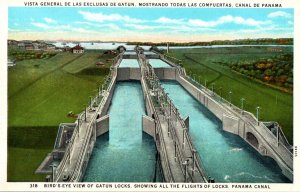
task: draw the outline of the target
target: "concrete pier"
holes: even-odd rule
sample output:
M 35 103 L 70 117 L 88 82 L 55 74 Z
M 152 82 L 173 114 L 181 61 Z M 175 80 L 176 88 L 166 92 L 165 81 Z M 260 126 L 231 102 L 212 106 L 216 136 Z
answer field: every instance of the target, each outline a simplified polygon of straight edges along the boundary
M 144 130 L 152 135 L 154 134 L 154 138 L 161 158 L 161 162 L 166 182 L 208 182 L 204 171 L 198 156 L 189 136 L 188 128 L 175 107 L 172 103 L 159 84 L 159 80 L 156 75 L 154 69 L 142 59 L 140 59 L 142 75 L 142 84 L 148 116 L 152 117 L 152 120 L 148 118 L 148 123 L 144 125 Z

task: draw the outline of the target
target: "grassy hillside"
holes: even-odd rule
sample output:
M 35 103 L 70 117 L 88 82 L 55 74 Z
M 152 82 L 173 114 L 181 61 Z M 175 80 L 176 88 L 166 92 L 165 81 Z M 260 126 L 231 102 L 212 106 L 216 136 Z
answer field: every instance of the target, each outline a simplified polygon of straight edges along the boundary
M 76 120 L 67 117 L 67 112 L 72 111 L 79 114 L 84 108 L 84 104 L 88 104 L 89 96 L 95 95 L 97 87 L 103 80 L 105 76 L 109 71 L 109 67 L 111 63 L 106 63 L 106 65 L 101 67 L 96 67 L 95 61 L 105 61 L 107 58 L 98 57 L 103 53 L 100 51 L 89 51 L 81 55 L 66 53 L 60 53 L 53 57 L 48 59 L 25 60 L 18 62 L 16 66 L 9 68 L 8 73 L 8 165 L 8 181 L 44 181 L 44 175 L 35 175 L 34 172 L 44 158 L 53 148 L 54 143 L 59 123 L 64 122 L 73 122 Z
M 101 56 L 99 52 L 97 51 L 91 51 L 83 55 L 82 56 L 82 57 L 75 60 L 69 65 L 64 66 L 63 69 L 65 71 L 71 73 L 77 73 L 84 69 L 88 67 L 92 67 L 96 65 L 95 64 Z
M 49 59 L 38 59 L 24 60 L 19 62 L 18 61 L 16 66 L 8 68 L 8 97 L 12 97 L 19 92 L 38 81 L 38 80 L 46 75 L 50 74 L 54 71 L 59 69 L 65 65 L 66 65 L 75 60 L 82 55 L 78 55 L 69 53 L 60 53 L 55 56 Z
M 229 66 L 224 65 L 224 63 L 230 63 L 239 61 L 252 62 L 258 59 L 273 57 L 280 53 L 274 52 L 270 52 L 266 47 L 241 47 L 239 48 L 225 48 L 203 49 L 180 49 L 172 50 L 169 55 L 181 60 L 183 65 L 190 76 L 195 78 L 199 82 L 204 85 L 206 80 L 207 87 L 211 89 L 213 85 L 216 93 L 223 96 L 227 101 L 229 98 L 229 91 L 232 92 L 231 98 L 233 103 L 237 106 L 241 106 L 240 98 L 245 98 L 244 109 L 253 113 L 256 114 L 256 107 L 261 106 L 260 114 L 260 118 L 265 121 L 278 121 L 287 137 L 290 142 L 293 143 L 293 96 L 290 94 L 256 81 L 245 76 L 232 71 Z M 292 48 L 283 48 L 283 52 L 289 53 L 293 53 Z

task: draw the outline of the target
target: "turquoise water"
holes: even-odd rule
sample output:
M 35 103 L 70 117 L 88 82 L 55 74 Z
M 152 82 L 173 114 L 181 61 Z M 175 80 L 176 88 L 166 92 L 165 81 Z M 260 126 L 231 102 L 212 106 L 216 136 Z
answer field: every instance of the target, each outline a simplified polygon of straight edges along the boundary
M 142 132 L 142 116 L 145 112 L 143 96 L 141 86 L 139 82 L 130 81 L 132 82 L 118 82 L 114 92 L 112 103 L 109 113 L 110 117 L 109 133 L 98 137 L 84 177 L 83 181 L 90 182 L 98 181 L 99 182 L 147 182 L 160 181 L 155 173 L 156 161 L 156 148 L 153 138 Z
M 170 65 L 160 59 L 149 59 L 149 61 L 150 65 L 154 68 L 165 67 L 172 67 Z
M 137 60 L 138 59 L 122 59 L 122 60 L 119 66 L 120 67 L 122 68 L 123 66 L 123 68 L 126 67 L 139 68 L 139 64 Z
M 215 116 L 196 100 L 181 86 L 177 82 L 169 81 L 163 81 L 162 85 L 165 89 L 183 117 L 190 116 L 190 134 L 196 149 L 199 152 L 206 171 L 209 176 L 215 178 L 216 182 L 227 182 L 272 183 L 278 183 L 291 182 L 282 174 L 280 169 L 274 160 L 268 157 L 263 157 L 250 146 L 242 139 L 238 136 L 222 131 L 222 123 Z

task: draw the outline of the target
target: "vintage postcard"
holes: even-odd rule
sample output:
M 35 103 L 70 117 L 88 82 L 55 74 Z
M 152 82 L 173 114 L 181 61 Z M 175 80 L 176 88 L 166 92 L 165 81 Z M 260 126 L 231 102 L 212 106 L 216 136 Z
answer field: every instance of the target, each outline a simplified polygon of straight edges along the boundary
M 203 0 L 176 1 L 140 0 L 122 1 L 50 0 L 40 1 L 13 0 L 1 3 L 1 21 L 5 34 L 1 38 L 1 152 L 0 191 L 300 191 L 298 146 L 299 142 L 299 104 L 298 100 L 299 68 L 299 55 L 295 54 L 299 48 L 299 14 L 299 1 L 264 1 L 260 0 L 245 2 L 234 0 L 215 1 Z

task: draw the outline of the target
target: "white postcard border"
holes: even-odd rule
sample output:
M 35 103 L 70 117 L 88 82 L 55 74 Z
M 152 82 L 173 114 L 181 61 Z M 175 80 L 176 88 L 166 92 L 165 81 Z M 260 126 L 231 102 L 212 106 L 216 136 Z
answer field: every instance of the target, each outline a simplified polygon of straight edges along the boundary
M 204 188 L 171 188 L 171 184 L 164 184 L 169 188 L 120 188 L 116 187 L 110 188 L 102 188 L 96 187 L 96 183 L 84 183 L 86 186 L 85 188 L 74 187 L 68 188 L 61 188 L 57 187 L 49 188 L 43 186 L 50 183 L 43 183 L 11 182 L 6 182 L 7 160 L 6 153 L 7 155 L 7 68 L 6 64 L 7 60 L 7 50 L 8 26 L 8 6 L 25 6 L 25 2 L 30 2 L 23 0 L 10 0 L 9 2 L 5 1 L 0 1 L 1 25 L 2 31 L 1 29 L 0 45 L 1 55 L 0 60 L 2 64 L 0 67 L 0 104 L 1 108 L 0 113 L 0 179 L 0 191 L 75 191 L 146 191 L 217 191 L 261 191 L 261 189 L 253 189 L 244 188 L 240 189 L 228 188 L 213 188 L 213 186 L 222 185 L 220 184 L 201 184 Z M 298 150 L 298 156 L 294 158 L 294 184 L 265 184 L 270 186 L 271 189 L 263 190 L 266 191 L 300 191 L 300 173 L 299 175 L 300 168 L 299 155 L 300 119 L 300 103 L 298 100 L 300 97 L 299 85 L 300 81 L 300 58 L 298 53 L 300 53 L 300 40 L 299 36 L 300 28 L 299 30 L 300 24 L 299 20 L 300 18 L 300 1 L 286 0 L 259 0 L 251 1 L 243 1 L 243 3 L 281 3 L 284 8 L 294 8 L 294 87 L 294 146 L 297 146 Z M 226 3 L 230 2 L 233 4 L 241 2 L 237 0 L 219 0 L 202 0 L 201 2 L 222 2 Z M 84 0 L 67 1 L 65 0 L 40 0 L 34 2 L 63 2 L 64 4 L 68 2 L 84 2 Z M 162 2 L 161 0 L 153 0 L 149 1 L 145 0 L 129 0 L 128 2 Z M 180 3 L 184 1 L 180 0 L 164 0 L 163 2 L 176 2 Z M 200 1 L 191 0 L 183 2 L 192 2 L 199 3 Z M 115 3 L 124 2 L 124 0 L 114 0 Z M 101 2 L 112 2 L 112 0 L 102 0 Z M 89 2 L 100 2 L 95 0 L 89 0 Z M 136 183 L 130 183 L 131 187 Z M 114 185 L 119 183 L 110 183 Z M 61 184 L 69 184 L 67 183 L 58 183 Z M 34 187 L 38 184 L 38 188 Z M 254 187 L 255 184 L 250 184 Z M 231 186 L 233 184 L 227 184 Z

